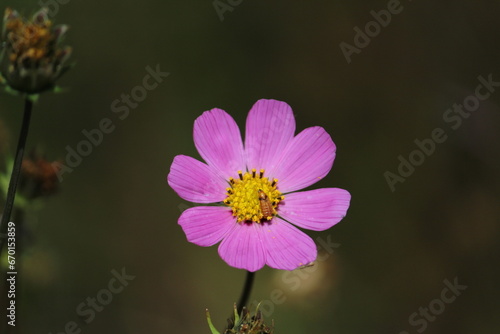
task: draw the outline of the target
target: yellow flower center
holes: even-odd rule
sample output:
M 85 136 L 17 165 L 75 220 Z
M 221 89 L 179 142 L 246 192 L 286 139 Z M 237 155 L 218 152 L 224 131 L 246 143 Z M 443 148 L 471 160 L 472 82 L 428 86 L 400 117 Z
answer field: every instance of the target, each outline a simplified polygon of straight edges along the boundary
M 229 181 L 231 187 L 227 189 L 227 197 L 223 202 L 232 208 L 233 216 L 237 217 L 237 222 L 249 221 L 259 223 L 264 219 L 271 220 L 277 213 L 276 209 L 278 205 L 284 198 L 279 190 L 277 190 L 277 179 L 270 180 L 264 176 L 264 172 L 263 168 L 258 175 L 255 168 L 252 171 L 243 173 L 238 170 L 239 179 L 230 178 Z

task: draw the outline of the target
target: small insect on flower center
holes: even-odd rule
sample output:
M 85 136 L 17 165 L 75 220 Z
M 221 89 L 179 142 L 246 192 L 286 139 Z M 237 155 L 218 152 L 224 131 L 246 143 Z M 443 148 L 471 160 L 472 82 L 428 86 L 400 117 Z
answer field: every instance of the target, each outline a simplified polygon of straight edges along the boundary
M 255 168 L 250 171 L 243 173 L 238 170 L 239 179 L 229 178 L 230 187 L 226 189 L 227 191 L 227 197 L 223 202 L 232 208 L 233 216 L 237 217 L 238 222 L 246 221 L 259 223 L 263 220 L 271 220 L 277 214 L 276 210 L 279 204 L 284 198 L 279 190 L 277 190 L 277 179 L 270 180 L 264 176 L 264 171 L 262 168 L 258 174 Z

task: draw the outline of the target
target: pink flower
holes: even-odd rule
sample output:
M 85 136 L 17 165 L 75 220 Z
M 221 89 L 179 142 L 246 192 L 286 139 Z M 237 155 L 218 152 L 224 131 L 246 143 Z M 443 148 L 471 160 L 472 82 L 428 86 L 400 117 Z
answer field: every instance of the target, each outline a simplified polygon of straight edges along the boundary
M 192 207 L 184 211 L 179 218 L 179 222 L 189 241 L 200 246 L 211 246 L 221 241 L 218 250 L 220 257 L 231 266 L 256 272 L 265 265 L 278 269 L 292 270 L 314 261 L 318 255 L 314 241 L 296 227 L 318 231 L 326 230 L 340 221 L 345 215 L 350 203 L 350 194 L 345 190 L 337 188 L 326 188 L 296 192 L 315 183 L 327 175 L 333 165 L 336 147 L 328 133 L 322 127 L 309 127 L 295 136 L 295 119 L 289 104 L 274 100 L 258 100 L 247 116 L 245 140 L 243 144 L 238 126 L 232 117 L 223 110 L 215 109 L 205 112 L 194 122 L 194 143 L 205 163 L 184 155 L 179 155 L 174 158 L 167 181 L 180 197 L 191 202 L 217 205 Z

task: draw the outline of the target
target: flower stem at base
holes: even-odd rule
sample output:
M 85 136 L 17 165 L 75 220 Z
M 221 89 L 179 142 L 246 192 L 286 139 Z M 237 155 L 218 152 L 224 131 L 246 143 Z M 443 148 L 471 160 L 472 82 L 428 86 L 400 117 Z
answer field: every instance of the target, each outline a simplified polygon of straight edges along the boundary
M 239 315 L 247 302 L 251 292 L 255 275 L 255 272 L 253 272 L 247 271 L 247 274 L 244 287 L 239 301 L 237 305 L 237 311 Z
M 248 301 L 253 285 L 254 278 L 255 276 L 255 272 L 253 272 L 247 271 L 246 279 L 244 285 L 240 298 L 238 302 L 236 310 L 236 314 L 241 314 L 242 311 Z M 227 329 L 229 329 L 233 327 L 235 319 L 235 315 L 233 313 L 230 318 L 228 320 L 229 323 Z
M 1 255 L 4 243 L 7 238 L 6 229 L 7 229 L 7 225 L 10 220 L 14 204 L 17 186 L 19 182 L 19 178 L 24 154 L 26 141 L 27 139 L 33 106 L 33 100 L 28 96 L 25 100 L 24 112 L 20 135 L 18 143 L 13 167 L 8 189 L 5 207 L 0 224 L 0 255 Z

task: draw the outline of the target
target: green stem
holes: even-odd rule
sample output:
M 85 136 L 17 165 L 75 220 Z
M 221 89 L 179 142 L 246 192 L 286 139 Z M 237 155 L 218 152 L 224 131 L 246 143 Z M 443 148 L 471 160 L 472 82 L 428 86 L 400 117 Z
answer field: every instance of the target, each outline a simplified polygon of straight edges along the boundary
M 25 100 L 24 112 L 20 135 L 10 181 L 9 185 L 5 207 L 0 224 L 0 257 L 7 236 L 6 232 L 8 223 L 10 220 L 14 204 L 15 196 L 20 174 L 25 147 L 28 134 L 33 106 L 33 102 L 28 96 Z
M 239 300 L 237 306 L 237 313 L 240 314 L 247 303 L 251 292 L 255 275 L 255 272 L 246 271 L 248 272 L 247 273 L 245 283 Z M 231 329 L 234 325 L 234 311 L 233 313 L 229 319 L 231 319 L 231 321 L 228 320 L 229 322 L 227 329 Z
M 237 305 L 237 311 L 239 315 L 247 302 L 251 292 L 255 275 L 255 272 L 251 272 L 247 271 L 247 274 L 245 284 L 239 301 Z

